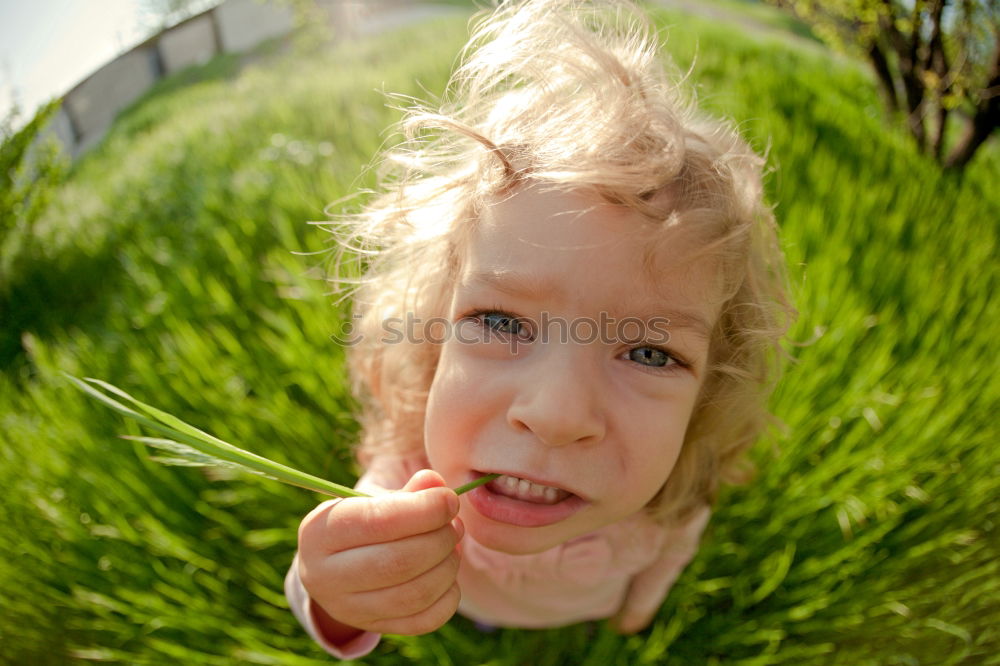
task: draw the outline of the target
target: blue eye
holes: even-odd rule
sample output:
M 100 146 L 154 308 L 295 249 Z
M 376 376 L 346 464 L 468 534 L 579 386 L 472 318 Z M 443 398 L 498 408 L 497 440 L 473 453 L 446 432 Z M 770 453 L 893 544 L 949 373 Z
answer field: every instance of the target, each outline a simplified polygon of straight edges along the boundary
M 520 319 L 511 315 L 501 312 L 492 311 L 482 313 L 478 315 L 481 320 L 488 330 L 505 335 L 512 335 L 520 337 L 530 337 L 530 332 L 526 324 Z
M 666 351 L 652 347 L 639 347 L 629 351 L 628 356 L 630 360 L 645 366 L 660 368 L 676 362 Z

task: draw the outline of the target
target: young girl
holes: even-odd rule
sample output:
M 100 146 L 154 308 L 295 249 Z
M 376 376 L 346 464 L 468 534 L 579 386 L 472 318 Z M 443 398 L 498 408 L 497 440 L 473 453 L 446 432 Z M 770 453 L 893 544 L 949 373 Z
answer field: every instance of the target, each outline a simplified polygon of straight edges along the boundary
M 368 264 L 355 300 L 360 320 L 350 365 L 363 407 L 360 461 L 366 470 L 357 487 L 374 496 L 323 502 L 301 522 L 298 553 L 285 582 L 291 606 L 310 634 L 331 654 L 350 659 L 371 651 L 382 633 L 417 634 L 434 631 L 457 611 L 483 625 L 540 628 L 610 617 L 623 633 L 645 628 L 697 547 L 720 483 L 746 478 L 745 451 L 767 424 L 764 400 L 774 379 L 785 304 L 782 263 L 771 212 L 761 200 L 761 159 L 727 126 L 698 114 L 684 98 L 658 56 L 652 32 L 637 8 L 624 1 L 530 0 L 505 3 L 477 27 L 439 112 L 413 111 L 404 122 L 413 142 L 388 156 L 401 168 L 372 207 L 350 221 Z M 494 472 L 502 476 L 460 498 L 450 489 Z

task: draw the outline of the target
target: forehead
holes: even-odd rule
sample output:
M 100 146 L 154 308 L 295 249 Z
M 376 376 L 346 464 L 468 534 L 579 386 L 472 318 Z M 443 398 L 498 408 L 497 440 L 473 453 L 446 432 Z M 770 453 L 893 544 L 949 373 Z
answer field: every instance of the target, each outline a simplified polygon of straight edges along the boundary
M 697 246 L 687 234 L 674 231 L 627 208 L 610 204 L 587 192 L 536 184 L 490 200 L 482 211 L 476 228 L 470 237 L 459 285 L 472 288 L 481 286 L 525 292 L 539 300 L 591 306 L 603 300 L 608 311 L 640 310 L 647 316 L 659 315 L 664 311 L 692 310 L 692 314 L 708 322 L 714 319 L 715 270 L 710 259 L 689 260 Z

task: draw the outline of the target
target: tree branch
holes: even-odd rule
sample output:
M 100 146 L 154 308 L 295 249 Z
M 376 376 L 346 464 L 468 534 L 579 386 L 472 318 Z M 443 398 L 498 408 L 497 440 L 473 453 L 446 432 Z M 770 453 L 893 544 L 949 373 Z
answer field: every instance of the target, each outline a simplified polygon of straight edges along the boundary
M 868 57 L 874 69 L 886 99 L 887 106 L 891 114 L 900 111 L 900 102 L 895 80 L 887 58 L 878 40 L 872 40 L 868 53 Z
M 946 0 L 932 0 L 929 6 L 931 32 L 925 52 L 924 70 L 934 72 L 936 79 L 932 93 L 937 112 L 934 125 L 934 133 L 931 138 L 930 149 L 935 158 L 940 161 L 949 112 L 944 103 L 944 98 L 951 90 L 953 82 L 943 39 L 942 18 L 946 4 Z
M 920 75 L 920 67 L 916 57 L 919 38 L 919 30 L 916 17 L 909 35 L 902 34 L 897 25 L 897 17 L 894 4 L 888 0 L 880 2 L 886 11 L 880 15 L 880 25 L 887 35 L 897 56 L 899 73 L 905 97 L 908 127 L 921 151 L 925 151 L 927 139 L 923 118 L 924 85 Z M 919 9 L 923 2 L 918 1 L 914 9 Z
M 989 81 L 983 90 L 976 108 L 976 112 L 963 138 L 948 157 L 945 163 L 946 168 L 953 169 L 960 169 L 965 167 L 977 150 L 1000 125 L 1000 39 L 995 44 Z

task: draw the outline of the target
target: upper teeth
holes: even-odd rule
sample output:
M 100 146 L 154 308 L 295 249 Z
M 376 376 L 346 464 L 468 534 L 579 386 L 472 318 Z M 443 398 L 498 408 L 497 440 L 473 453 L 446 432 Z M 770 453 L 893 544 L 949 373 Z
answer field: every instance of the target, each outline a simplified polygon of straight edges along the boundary
M 556 488 L 540 484 L 535 483 L 525 479 L 502 474 L 494 483 L 512 495 L 529 498 L 538 499 L 553 503 L 559 499 L 560 490 Z

